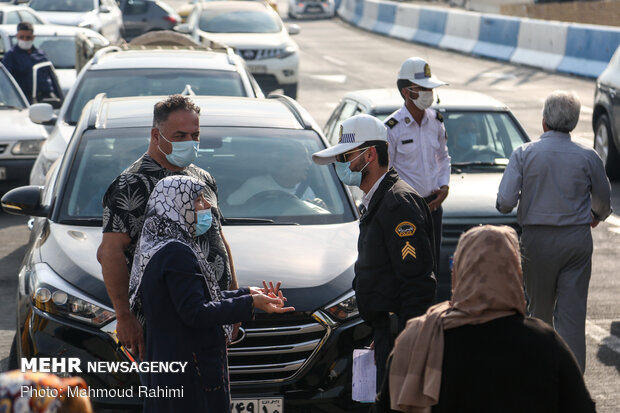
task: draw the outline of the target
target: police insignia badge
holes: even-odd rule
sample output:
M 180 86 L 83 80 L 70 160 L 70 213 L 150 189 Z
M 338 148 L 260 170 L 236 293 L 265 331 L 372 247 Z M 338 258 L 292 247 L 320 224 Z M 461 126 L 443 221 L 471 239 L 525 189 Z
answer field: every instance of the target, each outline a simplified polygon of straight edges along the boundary
M 410 123 L 411 121 L 409 117 L 405 117 L 405 119 L 404 119 L 406 124 Z
M 338 143 L 341 143 L 343 134 L 343 127 L 344 126 L 340 125 L 339 134 L 339 139 Z
M 409 237 L 413 236 L 416 230 L 416 228 L 414 224 L 410 222 L 406 221 L 399 223 L 395 229 L 396 234 L 400 237 Z
M 431 73 L 430 66 L 427 64 L 425 64 L 424 69 L 424 73 L 425 77 L 431 77 Z
M 386 120 L 386 125 L 391 128 L 392 128 L 399 122 L 396 119 L 392 118 L 390 118 L 387 122 Z
M 402 254 L 402 258 L 404 261 L 407 256 L 411 256 L 414 259 L 416 259 L 416 251 L 414 247 L 407 241 L 401 252 Z
M 441 122 L 445 121 L 444 120 L 443 116 L 440 112 L 436 112 L 436 118 Z

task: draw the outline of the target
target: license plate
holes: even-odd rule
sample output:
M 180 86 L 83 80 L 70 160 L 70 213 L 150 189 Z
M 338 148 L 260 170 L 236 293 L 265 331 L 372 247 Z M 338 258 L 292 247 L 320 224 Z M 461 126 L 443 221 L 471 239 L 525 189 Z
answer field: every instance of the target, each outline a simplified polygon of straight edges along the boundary
M 267 69 L 266 66 L 249 65 L 250 72 L 253 73 L 262 74 L 266 73 Z
M 309 7 L 305 10 L 310 13 L 319 13 L 323 12 L 323 9 L 321 7 L 313 6 L 314 7 Z
M 283 398 L 268 398 L 266 399 L 232 399 L 231 408 L 232 413 L 283 413 Z
M 6 175 L 6 168 L 4 167 L 0 167 L 0 180 L 6 180 L 7 176 Z

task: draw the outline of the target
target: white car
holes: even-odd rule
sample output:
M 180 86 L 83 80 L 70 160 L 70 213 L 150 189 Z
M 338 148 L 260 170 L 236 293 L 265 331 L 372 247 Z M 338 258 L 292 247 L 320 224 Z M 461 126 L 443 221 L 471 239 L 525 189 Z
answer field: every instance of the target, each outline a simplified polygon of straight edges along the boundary
M 74 26 L 91 29 L 101 34 L 111 42 L 116 43 L 120 42 L 123 36 L 122 34 L 123 26 L 122 13 L 115 0 L 31 0 L 29 6 L 36 11 L 46 20 L 50 23 L 63 25 Z
M 288 0 L 288 16 L 294 18 L 329 18 L 335 16 L 335 0 Z
M 84 34 L 93 43 L 100 46 L 105 46 L 109 45 L 109 41 L 104 37 L 98 33 L 88 29 L 75 27 L 56 25 L 36 25 L 34 29 L 35 33 L 34 46 L 44 51 L 54 66 L 63 93 L 65 96 L 75 82 L 77 76 L 76 67 L 76 35 L 80 33 Z M 0 25 L 0 55 L 2 55 L 16 44 L 16 25 Z
M 53 126 L 49 139 L 42 148 L 30 174 L 30 184 L 35 185 L 44 185 L 46 175 L 52 164 L 63 155 L 84 107 L 88 101 L 104 91 L 109 98 L 116 97 L 165 95 L 179 93 L 202 95 L 264 97 L 260 88 L 248 71 L 245 62 L 229 49 L 213 50 L 189 50 L 185 49 L 169 50 L 148 49 L 142 50 L 122 50 L 118 47 L 112 46 L 98 51 L 80 72 L 75 84 L 68 93 L 57 115 L 54 114 L 51 106 L 45 103 L 32 105 L 30 109 L 30 119 L 36 123 Z
M 44 18 L 35 11 L 29 7 L 21 5 L 13 5 L 2 3 L 0 3 L 0 24 L 9 24 L 16 25 L 21 22 L 28 22 L 34 24 L 45 24 L 47 23 Z
M 291 25 L 287 30 L 278 14 L 265 3 L 249 1 L 215 1 L 197 4 L 189 16 L 186 23 L 176 27 L 177 31 L 191 35 L 195 41 L 204 44 L 214 41 L 231 47 L 247 61 L 251 72 L 261 86 L 266 92 L 281 88 L 286 95 L 296 99 L 298 85 L 299 69 L 299 48 L 289 35 L 299 33 L 299 26 Z
M 47 136 L 47 132 L 42 126 L 34 124 L 28 117 L 28 101 L 15 81 L 4 66 L 0 65 L 0 124 L 6 126 L 0 129 L 0 195 L 13 188 L 27 184 L 30 170 L 41 147 Z

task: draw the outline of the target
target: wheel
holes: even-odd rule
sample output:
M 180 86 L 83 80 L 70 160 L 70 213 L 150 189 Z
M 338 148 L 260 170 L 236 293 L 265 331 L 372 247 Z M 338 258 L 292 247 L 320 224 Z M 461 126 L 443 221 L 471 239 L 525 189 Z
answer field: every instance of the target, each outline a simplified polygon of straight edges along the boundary
M 293 83 L 295 84 L 285 85 L 282 87 L 283 91 L 284 94 L 294 99 L 298 98 L 297 97 L 297 95 L 298 83 Z
M 16 333 L 12 342 L 8 359 L 8 370 L 15 370 L 19 368 L 18 358 L 17 351 L 17 338 L 18 340 L 17 333 Z
M 620 178 L 620 155 L 614 141 L 613 133 L 607 115 L 603 114 L 599 118 L 596 124 L 595 130 L 594 147 L 595 151 L 598 153 L 602 160 L 607 174 L 610 179 L 616 179 Z

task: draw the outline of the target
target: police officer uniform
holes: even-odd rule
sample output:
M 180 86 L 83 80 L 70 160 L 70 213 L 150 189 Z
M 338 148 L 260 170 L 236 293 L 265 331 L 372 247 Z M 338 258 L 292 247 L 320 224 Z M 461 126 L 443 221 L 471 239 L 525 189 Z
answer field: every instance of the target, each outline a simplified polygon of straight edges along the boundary
M 431 108 L 424 109 L 424 114 L 419 125 L 405 104 L 388 117 L 385 123 L 388 128 L 388 135 L 390 166 L 394 167 L 402 179 L 414 188 L 427 202 L 431 202 L 436 196 L 433 192 L 443 186 L 449 186 L 451 166 L 447 145 L 447 136 L 441 113 Z M 414 57 L 406 60 L 401 67 L 398 78 L 409 81 L 423 88 L 431 89 L 447 84 L 432 76 L 427 62 L 423 59 Z M 432 212 L 434 228 L 436 260 L 440 260 L 441 227 L 443 210 L 441 206 Z
M 435 299 L 436 281 L 433 273 L 435 260 L 434 256 L 432 218 L 428 206 L 423 199 L 411 186 L 401 179 L 396 171 L 390 167 L 374 184 L 361 201 L 367 206 L 360 219 L 360 232 L 358 240 L 358 259 L 355 265 L 355 277 L 353 283 L 360 316 L 374 329 L 375 356 L 377 368 L 377 387 L 381 384 L 385 371 L 385 363 L 394 343 L 394 337 L 390 327 L 390 312 L 398 317 L 398 330 L 402 331 L 408 319 L 424 314 Z M 351 151 L 366 141 L 386 140 L 386 129 L 377 119 L 367 115 L 357 115 L 343 122 L 342 129 L 347 141 L 312 155 L 315 163 L 324 164 L 334 162 L 334 156 Z

